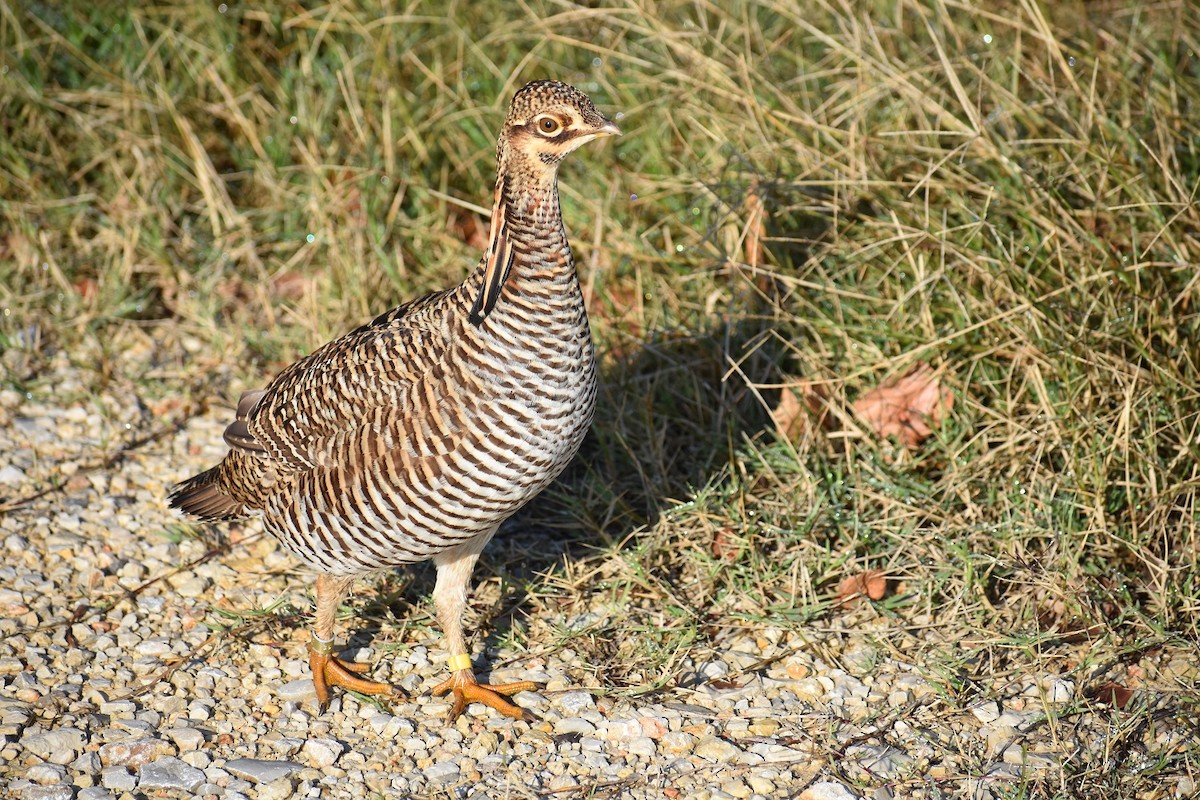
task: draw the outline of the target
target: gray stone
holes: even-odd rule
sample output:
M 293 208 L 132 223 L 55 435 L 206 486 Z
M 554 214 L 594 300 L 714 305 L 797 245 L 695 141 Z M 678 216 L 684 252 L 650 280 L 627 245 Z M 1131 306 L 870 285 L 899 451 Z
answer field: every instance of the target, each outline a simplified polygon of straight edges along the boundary
M 102 786 L 115 791 L 122 792 L 133 791 L 137 785 L 137 778 L 122 766 L 111 766 L 103 769 L 101 773 L 101 782 Z
M 7 485 L 18 485 L 22 483 L 26 480 L 25 473 L 20 469 L 10 464 L 0 468 L 0 484 Z
M 970 707 L 969 709 L 978 721 L 985 724 L 994 722 L 1000 717 L 1001 711 L 999 704 L 994 701 L 986 701 Z
M 438 763 L 424 769 L 424 774 L 427 780 L 433 783 L 447 783 L 457 779 L 460 771 L 458 764 L 452 761 Z
M 798 796 L 798 800 L 860 800 L 860 796 L 856 794 L 843 784 L 825 781 L 813 784 Z
M 172 647 L 169 641 L 161 637 L 155 637 L 155 638 L 144 640 L 134 648 L 135 652 L 143 656 L 148 656 L 157 658 L 171 653 Z
M 679 754 L 688 753 L 692 751 L 696 743 L 696 737 L 688 732 L 682 731 L 673 731 L 667 733 L 662 737 L 660 746 L 666 753 Z
M 294 737 L 281 736 L 277 738 L 272 738 L 274 734 L 270 734 L 261 741 L 283 756 L 291 756 L 300 751 L 305 743 L 305 740 Z
M 587 710 L 595 708 L 595 702 L 592 695 L 583 691 L 571 691 L 560 696 L 556 699 L 555 704 L 562 709 L 564 716 L 577 716 Z
M 246 758 L 242 758 L 225 762 L 224 769 L 235 776 L 257 783 L 268 783 L 288 776 L 297 771 L 304 769 L 304 765 L 291 761 L 282 761 Z
M 610 720 L 604 728 L 603 737 L 608 740 L 620 742 L 629 740 L 642 735 L 642 727 L 636 719 L 616 719 Z
M 192 792 L 206 781 L 203 772 L 170 755 L 143 765 L 139 770 L 138 790 L 145 792 L 163 790 L 171 790 Z
M 813 757 L 811 753 L 801 750 L 769 742 L 760 742 L 753 744 L 749 747 L 750 753 L 759 757 L 766 763 L 783 764 L 809 760 Z
M 590 736 L 596 732 L 596 727 L 589 721 L 576 717 L 563 717 L 554 722 L 554 730 L 557 735 L 571 735 Z
M 114 717 L 131 715 L 136 711 L 137 707 L 133 702 L 126 700 L 115 700 L 101 703 L 99 709 L 101 713 Z
M 24 735 L 19 742 L 29 752 L 44 760 L 57 764 L 69 764 L 85 746 L 86 740 L 84 732 L 76 728 L 66 727 L 40 733 Z
M 563 774 L 552 777 L 546 786 L 550 793 L 555 795 L 559 795 L 579 786 L 578 782 L 571 774 Z
M 284 701 L 295 701 L 300 702 L 315 697 L 315 688 L 311 678 L 302 678 L 278 685 L 276 692 L 279 698 Z
M 981 730 L 985 737 L 987 744 L 987 752 L 989 756 L 998 756 L 1019 736 L 1015 728 L 1003 725 L 991 725 Z
M 82 754 L 71 763 L 70 768 L 77 772 L 90 775 L 98 774 L 102 767 L 101 761 L 97 753 L 93 752 L 86 752 Z
M 111 800 L 114 796 L 107 788 L 97 786 L 81 789 L 76 796 L 76 800 Z
M 414 724 L 406 718 L 389 714 L 380 713 L 372 716 L 369 721 L 372 730 L 381 737 L 389 739 L 396 739 L 411 736 L 415 730 Z
M 1034 770 L 1042 770 L 1058 768 L 1062 764 L 1063 759 L 1051 753 L 1037 752 L 1030 752 L 1016 745 L 1012 745 L 1006 748 L 1003 753 L 1003 761 L 1008 764 L 1021 765 Z
M 72 786 L 59 784 L 50 786 L 30 785 L 18 791 L 20 800 L 73 800 L 75 790 Z
M 747 782 L 752 791 L 760 795 L 768 796 L 772 794 L 776 791 L 776 786 L 772 779 L 761 774 L 752 774 L 747 777 Z
M 285 777 L 258 786 L 255 794 L 256 800 L 286 800 L 293 795 L 295 787 L 291 778 Z
M 143 738 L 156 738 L 157 729 L 155 725 L 150 722 L 144 720 L 133 718 L 113 719 L 112 724 L 114 728 L 122 729 L 141 736 Z
M 51 785 L 63 783 L 66 778 L 66 769 L 63 765 L 48 763 L 39 763 L 31 766 L 25 771 L 25 777 L 29 780 L 41 785 Z
M 339 741 L 327 738 L 313 738 L 304 743 L 301 749 L 313 767 L 322 769 L 333 765 L 346 748 Z
M 874 775 L 889 779 L 897 778 L 904 773 L 911 767 L 912 759 L 907 755 L 896 748 L 884 745 L 861 745 L 848 748 L 846 752 L 846 757 L 855 759 L 865 771 Z
M 648 758 L 654 757 L 657 751 L 654 740 L 647 736 L 633 737 L 624 745 L 624 749 L 630 754 Z

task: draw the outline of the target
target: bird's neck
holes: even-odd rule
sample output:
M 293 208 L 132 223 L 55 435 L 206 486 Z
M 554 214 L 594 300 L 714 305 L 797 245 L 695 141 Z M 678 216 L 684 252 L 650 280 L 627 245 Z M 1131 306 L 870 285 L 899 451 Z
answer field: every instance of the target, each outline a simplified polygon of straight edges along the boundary
M 480 268 L 463 284 L 472 306 L 470 320 L 477 326 L 491 316 L 496 324 L 513 313 L 513 320 L 523 319 L 527 322 L 547 312 L 576 316 L 583 303 L 579 281 L 561 217 L 554 165 L 513 164 L 502 157 L 496 186 L 489 245 Z
M 546 180 L 521 182 L 503 181 L 498 185 L 503 194 L 503 211 L 507 218 L 507 235 L 511 240 L 514 252 L 512 277 L 521 280 L 574 279 L 574 265 L 562 218 L 556 176 L 550 175 Z

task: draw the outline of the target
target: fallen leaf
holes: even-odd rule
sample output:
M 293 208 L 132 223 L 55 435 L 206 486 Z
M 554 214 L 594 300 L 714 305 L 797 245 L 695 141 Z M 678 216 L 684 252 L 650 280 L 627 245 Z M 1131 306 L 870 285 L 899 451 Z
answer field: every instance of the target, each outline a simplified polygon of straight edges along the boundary
M 736 561 L 741 551 L 741 542 L 737 540 L 731 528 L 723 528 L 716 533 L 711 544 L 711 552 L 715 558 L 727 561 Z
M 450 206 L 448 210 L 449 226 L 455 237 L 462 241 L 472 250 L 485 250 L 489 243 L 490 223 L 484 224 L 475 213 L 456 206 Z
M 780 435 L 793 442 L 799 442 L 815 433 L 818 429 L 828 431 L 836 429 L 836 422 L 828 407 L 828 390 L 825 384 L 809 383 L 800 383 L 793 385 L 785 386 L 781 392 L 779 404 L 771 411 L 772 418 Z
M 953 406 L 954 396 L 950 390 L 942 386 L 940 377 L 928 364 L 921 362 L 900 379 L 888 382 L 868 392 L 852 405 L 852 409 L 855 415 L 866 424 L 881 438 L 895 436 L 907 448 L 914 449 L 932 433 Z
M 1090 688 L 1086 693 L 1088 697 L 1096 702 L 1106 704 L 1122 710 L 1133 696 L 1132 690 L 1113 682 L 1107 682 L 1098 686 Z
M 744 263 L 756 267 L 761 265 L 763 260 L 763 253 L 762 240 L 766 238 L 765 215 L 765 207 L 757 185 L 751 185 L 744 206 L 746 210 L 746 223 L 743 236 Z
M 88 277 L 83 277 L 76 280 L 73 284 L 75 289 L 82 299 L 86 301 L 92 299 L 98 292 L 98 284 L 95 279 Z
M 838 590 L 838 596 L 839 604 L 845 605 L 860 597 L 865 596 L 874 601 L 880 600 L 886 595 L 887 583 L 885 573 L 881 570 L 868 570 L 859 574 L 847 577 L 840 582 Z
M 770 413 L 780 435 L 792 441 L 798 440 L 810 427 L 804 413 L 804 408 L 796 392 L 789 387 L 782 390 L 778 405 Z
M 311 279 L 301 273 L 286 271 L 274 276 L 271 280 L 272 289 L 277 297 L 288 300 L 299 300 L 307 293 L 312 284 Z

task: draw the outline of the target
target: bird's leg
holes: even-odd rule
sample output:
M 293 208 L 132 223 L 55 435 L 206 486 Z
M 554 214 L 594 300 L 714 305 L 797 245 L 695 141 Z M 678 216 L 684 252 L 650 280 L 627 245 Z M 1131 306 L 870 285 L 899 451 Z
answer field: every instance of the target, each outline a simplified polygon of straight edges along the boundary
M 339 686 L 366 695 L 400 696 L 399 691 L 389 684 L 365 679 L 356 674 L 367 670 L 369 665 L 343 661 L 333 656 L 334 626 L 338 609 L 354 581 L 353 577 L 321 575 L 316 581 L 316 604 L 314 630 L 308 647 L 311 670 L 320 710 L 324 712 L 329 702 L 329 686 Z
M 519 692 L 538 688 L 531 680 L 501 685 L 479 684 L 475 679 L 463 632 L 462 619 L 467 600 L 467 588 L 474 566 L 483 547 L 490 538 L 488 534 L 444 552 L 433 558 L 438 572 L 433 596 L 438 618 L 442 628 L 450 655 L 447 665 L 451 672 L 451 676 L 432 690 L 434 695 L 453 694 L 453 706 L 449 716 L 454 720 L 470 702 L 480 702 L 512 718 L 530 721 L 534 719 L 530 713 L 505 698 Z

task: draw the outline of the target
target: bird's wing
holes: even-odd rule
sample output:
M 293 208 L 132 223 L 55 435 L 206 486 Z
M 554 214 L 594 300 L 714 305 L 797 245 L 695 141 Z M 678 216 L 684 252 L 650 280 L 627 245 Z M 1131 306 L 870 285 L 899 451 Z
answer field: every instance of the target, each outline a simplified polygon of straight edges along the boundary
M 227 426 L 224 432 L 224 440 L 232 448 L 240 450 L 256 456 L 270 455 L 264 446 L 255 439 L 248 429 L 247 419 L 251 413 L 266 393 L 263 389 L 244 392 L 240 397 L 234 422 Z
M 282 467 L 296 469 L 312 468 L 328 455 L 331 443 L 346 431 L 366 422 L 381 407 L 404 408 L 410 391 L 444 355 L 449 344 L 443 313 L 449 291 L 429 295 L 397 308 L 327 344 L 286 368 L 264 389 L 242 395 L 236 420 L 227 427 L 224 439 L 233 448 L 274 460 Z

